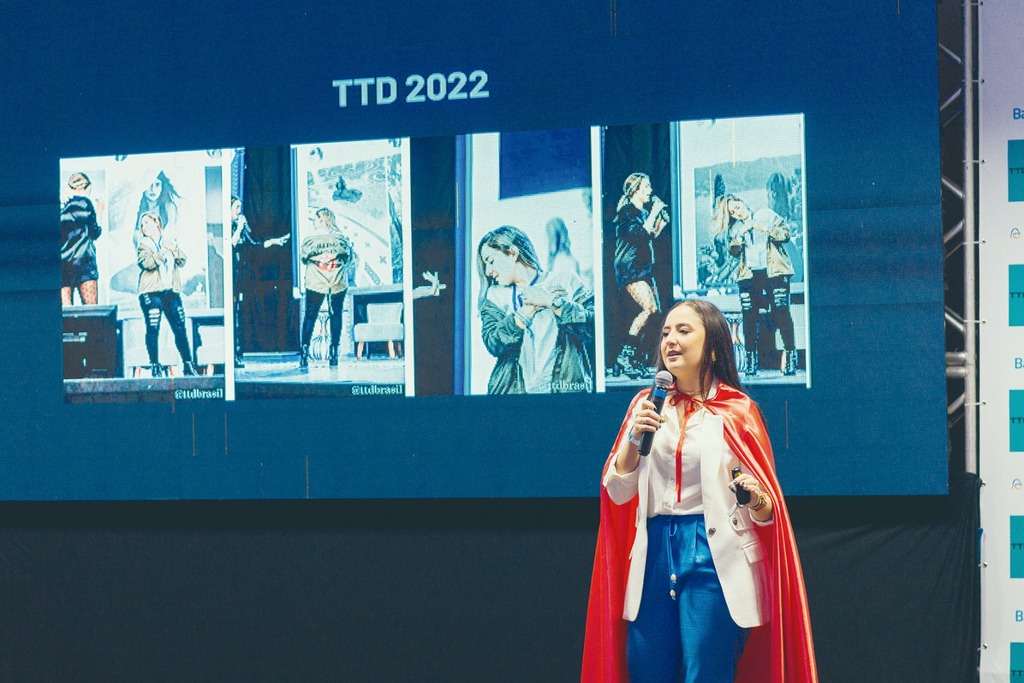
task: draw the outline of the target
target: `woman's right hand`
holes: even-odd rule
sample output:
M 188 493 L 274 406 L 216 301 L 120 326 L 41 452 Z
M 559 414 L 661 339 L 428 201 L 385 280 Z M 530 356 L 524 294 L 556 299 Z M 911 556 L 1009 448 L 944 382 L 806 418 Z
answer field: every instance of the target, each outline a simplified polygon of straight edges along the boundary
M 622 439 L 615 460 L 615 468 L 619 474 L 626 474 L 636 470 L 639 463 L 638 445 L 645 433 L 653 433 L 659 428 L 663 421 L 661 415 L 656 411 L 653 403 L 648 400 L 643 400 L 628 429 L 628 439 Z
M 518 308 L 518 311 L 513 315 L 513 319 L 516 326 L 525 331 L 532 321 L 537 312 L 537 307 L 530 304 L 524 304 Z
M 630 428 L 630 433 L 634 438 L 634 440 L 641 440 L 644 433 L 649 432 L 653 433 L 660 427 L 664 420 L 662 416 L 657 412 L 653 403 L 649 400 L 644 399 L 640 405 L 640 409 L 637 413 Z

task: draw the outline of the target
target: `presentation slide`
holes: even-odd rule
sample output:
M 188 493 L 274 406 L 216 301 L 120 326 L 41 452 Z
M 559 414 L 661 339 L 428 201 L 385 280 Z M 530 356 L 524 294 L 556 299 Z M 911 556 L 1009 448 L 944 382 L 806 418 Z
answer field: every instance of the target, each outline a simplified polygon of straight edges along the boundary
M 0 168 L 0 312 L 12 327 L 0 366 L 8 391 L 0 397 L 14 427 L 0 436 L 0 500 L 572 497 L 596 495 L 601 468 L 631 397 L 652 384 L 664 312 L 680 300 L 700 298 L 718 305 L 730 323 L 739 379 L 766 416 L 782 482 L 790 496 L 940 494 L 948 488 L 935 22 L 935 7 L 892 7 L 886 2 L 791 7 L 731 0 L 687 6 L 653 2 L 585 7 L 530 2 L 499 8 L 459 2 L 429 9 L 400 2 L 383 22 L 370 7 L 341 7 L 325 0 L 249 13 L 215 0 L 169 21 L 157 8 L 135 7 L 131 23 L 117 6 L 61 9 L 77 30 L 68 36 L 38 18 L 39 8 L 5 8 L 3 18 L 35 28 L 10 46 L 20 70 L 50 78 L 0 77 L 0 93 L 11 123 L 0 149 L 13 163 Z M 60 42 L 68 60 L 37 49 L 42 40 Z

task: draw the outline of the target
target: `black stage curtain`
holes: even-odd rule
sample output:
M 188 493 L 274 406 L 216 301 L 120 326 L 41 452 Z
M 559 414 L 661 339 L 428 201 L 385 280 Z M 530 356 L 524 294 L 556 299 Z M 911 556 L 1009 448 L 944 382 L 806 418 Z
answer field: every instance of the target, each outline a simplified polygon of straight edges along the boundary
M 598 505 L 596 499 L 522 500 L 51 503 L 0 503 L 0 681 L 211 681 L 578 681 Z M 822 682 L 919 681 L 960 683 L 976 680 L 978 479 L 967 476 L 948 497 L 790 500 L 807 579 Z
M 293 278 L 293 253 L 298 247 L 293 237 L 284 247 L 243 246 L 239 251 L 234 284 L 235 291 L 241 295 L 237 311 L 239 316 L 238 327 L 240 352 L 286 352 L 298 350 L 298 302 L 292 298 Z M 243 180 L 243 209 L 255 239 L 260 241 L 292 234 L 291 150 L 287 147 L 246 147 Z
M 976 680 L 980 637 L 980 594 L 978 564 L 979 530 L 979 479 L 974 475 L 962 475 L 949 496 L 933 497 L 797 499 L 790 502 L 806 577 L 821 682 L 902 682 L 969 683 Z

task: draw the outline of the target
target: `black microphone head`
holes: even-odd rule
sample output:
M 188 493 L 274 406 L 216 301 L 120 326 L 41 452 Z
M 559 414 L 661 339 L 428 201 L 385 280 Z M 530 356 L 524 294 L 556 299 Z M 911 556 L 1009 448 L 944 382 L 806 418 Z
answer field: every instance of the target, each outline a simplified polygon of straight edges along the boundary
M 662 370 L 656 374 L 655 381 L 655 386 L 659 388 L 666 389 L 674 382 L 674 377 L 670 371 Z

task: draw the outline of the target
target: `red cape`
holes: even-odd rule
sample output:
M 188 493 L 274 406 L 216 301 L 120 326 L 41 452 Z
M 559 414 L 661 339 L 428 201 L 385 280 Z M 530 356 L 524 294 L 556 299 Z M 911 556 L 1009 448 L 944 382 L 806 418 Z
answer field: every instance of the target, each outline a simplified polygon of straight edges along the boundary
M 767 597 L 770 618 L 765 625 L 752 629 L 740 662 L 736 681 L 740 683 L 816 683 L 818 679 L 803 577 L 791 522 L 774 469 L 774 459 L 764 423 L 757 405 L 744 393 L 720 383 L 716 396 L 703 404 L 708 411 L 723 418 L 726 443 L 748 472 L 760 482 L 774 503 L 774 524 L 756 528 L 766 551 L 771 592 Z M 627 623 L 622 617 L 630 551 L 635 537 L 637 497 L 620 506 L 613 503 L 602 485 L 600 501 L 600 521 L 588 610 L 581 679 L 583 683 L 608 682 L 629 682 L 625 651 Z M 637 402 L 648 395 L 646 389 L 634 398 L 611 451 L 613 456 L 626 432 L 630 413 Z M 611 456 L 605 465 L 605 472 L 612 461 Z

